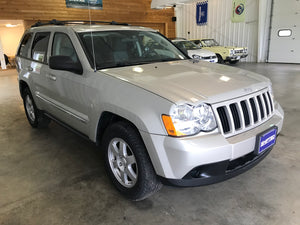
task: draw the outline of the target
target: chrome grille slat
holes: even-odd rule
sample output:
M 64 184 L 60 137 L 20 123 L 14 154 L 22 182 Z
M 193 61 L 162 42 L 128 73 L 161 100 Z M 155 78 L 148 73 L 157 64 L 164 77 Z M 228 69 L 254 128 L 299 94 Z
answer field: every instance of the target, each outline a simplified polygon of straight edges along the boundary
M 273 102 L 269 93 L 268 91 L 267 93 L 268 97 L 271 108 L 271 112 L 273 112 Z
M 230 109 L 228 105 L 224 106 L 226 107 L 226 110 L 229 117 L 230 131 L 233 132 L 234 132 L 235 128 L 233 117 L 233 116 Z
M 263 96 L 263 98 L 266 108 L 266 115 L 268 116 L 270 113 L 270 106 L 265 94 L 264 92 L 262 96 Z
M 257 101 L 257 96 L 253 98 L 255 105 L 255 106 L 257 113 L 258 121 L 256 122 L 261 122 L 262 115 L 261 114 L 261 110 L 259 106 L 258 99 Z
M 245 120 L 243 110 L 241 104 L 241 102 L 238 102 L 237 104 L 239 116 L 240 116 L 241 124 L 241 129 L 243 129 L 247 126 L 245 124 Z
M 250 120 L 250 126 L 253 126 L 254 125 L 254 121 L 253 114 L 251 110 L 251 107 L 249 99 L 247 99 L 245 100 L 246 104 L 246 108 L 247 107 Z
M 269 119 L 274 113 L 273 102 L 271 96 L 267 90 L 262 90 L 257 92 L 250 95 L 235 99 L 226 102 L 214 104 L 212 106 L 215 112 L 221 133 L 226 137 L 229 137 L 253 128 L 259 125 Z

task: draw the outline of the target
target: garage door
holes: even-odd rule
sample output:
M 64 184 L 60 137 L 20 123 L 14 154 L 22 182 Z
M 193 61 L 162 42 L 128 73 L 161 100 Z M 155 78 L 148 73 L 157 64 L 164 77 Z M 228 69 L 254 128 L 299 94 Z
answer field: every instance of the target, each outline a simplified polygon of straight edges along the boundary
M 274 0 L 272 21 L 271 24 L 271 35 L 269 53 L 269 62 L 295 63 L 300 63 L 300 0 Z

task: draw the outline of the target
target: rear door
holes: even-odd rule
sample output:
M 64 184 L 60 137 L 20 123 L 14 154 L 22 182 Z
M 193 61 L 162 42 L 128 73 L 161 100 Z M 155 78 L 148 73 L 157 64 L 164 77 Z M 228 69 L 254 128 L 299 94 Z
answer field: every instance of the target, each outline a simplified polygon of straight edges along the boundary
M 27 76 L 29 77 L 30 83 L 31 92 L 37 105 L 39 109 L 43 110 L 47 110 L 47 102 L 44 101 L 49 94 L 49 90 L 47 86 L 46 73 L 48 66 L 48 60 L 47 58 L 49 41 L 51 32 L 36 32 L 33 38 L 31 48 L 29 52 L 29 56 L 30 60 L 27 66 L 28 73 Z
M 300 63 L 300 0 L 274 0 L 273 11 L 271 26 L 270 44 L 269 53 L 269 57 L 268 61 L 271 62 L 294 63 Z

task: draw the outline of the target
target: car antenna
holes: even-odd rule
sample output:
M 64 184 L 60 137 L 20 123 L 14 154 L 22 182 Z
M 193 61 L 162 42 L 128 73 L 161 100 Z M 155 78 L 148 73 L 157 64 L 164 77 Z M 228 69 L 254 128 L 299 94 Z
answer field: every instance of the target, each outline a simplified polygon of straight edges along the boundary
M 89 0 L 87 1 L 88 3 L 88 10 L 89 14 L 90 30 L 91 36 L 92 50 L 93 60 L 94 72 L 98 71 L 97 70 L 96 65 L 95 53 L 94 42 L 92 28 L 91 26 L 92 24 L 90 9 L 90 3 L 89 3 L 90 1 Z

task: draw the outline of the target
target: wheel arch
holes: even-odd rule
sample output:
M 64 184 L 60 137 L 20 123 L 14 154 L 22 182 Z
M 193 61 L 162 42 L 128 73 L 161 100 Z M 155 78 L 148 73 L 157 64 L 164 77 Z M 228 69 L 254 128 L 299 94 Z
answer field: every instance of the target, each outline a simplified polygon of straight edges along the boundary
M 25 89 L 28 88 L 30 90 L 29 86 L 25 81 L 21 80 L 20 79 L 19 85 L 19 89 L 21 97 L 23 98 L 23 94 Z
M 98 121 L 96 137 L 96 145 L 99 146 L 100 146 L 101 141 L 104 133 L 107 127 L 114 123 L 121 121 L 123 121 L 129 123 L 137 132 L 142 140 L 143 140 L 140 134 L 139 130 L 135 124 L 129 120 L 121 116 L 114 113 L 107 111 L 103 111 Z

